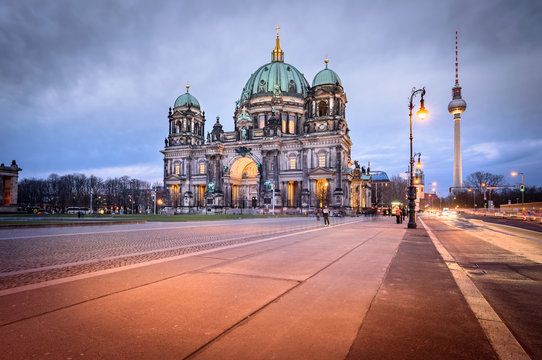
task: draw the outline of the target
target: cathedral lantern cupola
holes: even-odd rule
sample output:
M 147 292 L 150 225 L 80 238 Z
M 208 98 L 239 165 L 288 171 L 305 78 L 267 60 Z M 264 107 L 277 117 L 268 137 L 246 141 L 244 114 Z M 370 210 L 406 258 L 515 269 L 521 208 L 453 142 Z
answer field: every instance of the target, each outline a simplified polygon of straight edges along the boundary
M 280 27 L 276 27 L 277 32 L 276 39 L 276 45 L 273 51 L 272 52 L 272 62 L 284 62 L 284 51 L 280 48 L 279 31 Z
M 189 91 L 190 86 L 186 84 L 186 92 L 178 97 L 175 102 L 173 108 L 169 113 L 169 136 L 166 142 L 169 146 L 198 145 L 204 144 L 205 124 L 205 114 L 201 110 L 199 102 Z

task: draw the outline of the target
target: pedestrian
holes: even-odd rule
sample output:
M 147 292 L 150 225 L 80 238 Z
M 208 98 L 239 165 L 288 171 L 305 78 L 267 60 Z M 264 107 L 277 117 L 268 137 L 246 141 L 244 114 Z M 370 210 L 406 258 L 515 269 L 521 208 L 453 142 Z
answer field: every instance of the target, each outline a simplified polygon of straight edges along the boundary
M 324 226 L 329 226 L 329 214 L 330 212 L 327 206 L 327 204 L 322 211 L 324 220 Z
M 320 219 L 320 211 L 319 207 L 316 211 L 316 219 L 319 223 Z
M 396 211 L 396 218 L 397 224 L 402 224 L 402 212 L 400 208 L 397 208 Z

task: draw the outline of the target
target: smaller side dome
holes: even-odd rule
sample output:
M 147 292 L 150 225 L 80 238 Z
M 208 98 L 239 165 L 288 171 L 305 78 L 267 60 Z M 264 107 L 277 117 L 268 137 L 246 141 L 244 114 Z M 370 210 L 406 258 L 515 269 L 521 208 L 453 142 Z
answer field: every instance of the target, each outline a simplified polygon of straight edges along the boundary
M 332 70 L 328 68 L 328 64 L 329 60 L 327 58 L 325 61 L 326 66 L 325 69 L 324 69 L 317 73 L 313 80 L 312 85 L 312 87 L 319 85 L 331 84 L 335 84 L 338 83 L 342 86 L 342 84 L 340 78 L 337 73 L 336 73 Z
M 180 95 L 176 100 L 174 106 L 175 107 L 191 107 L 200 109 L 200 105 L 196 98 L 189 93 L 189 85 L 186 85 L 187 90 L 185 94 Z

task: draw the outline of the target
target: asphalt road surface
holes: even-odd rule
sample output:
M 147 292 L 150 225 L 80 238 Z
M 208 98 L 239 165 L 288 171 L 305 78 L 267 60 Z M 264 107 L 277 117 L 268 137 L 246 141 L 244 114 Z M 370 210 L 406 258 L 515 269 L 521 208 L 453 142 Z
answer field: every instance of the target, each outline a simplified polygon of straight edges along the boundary
M 490 222 L 477 218 L 460 216 L 456 219 L 438 219 L 434 217 L 424 217 L 423 221 L 456 260 L 467 272 L 477 287 L 526 351 L 534 359 L 542 359 L 542 232 L 534 231 L 494 222 Z M 507 224 L 515 225 L 519 223 L 514 221 Z

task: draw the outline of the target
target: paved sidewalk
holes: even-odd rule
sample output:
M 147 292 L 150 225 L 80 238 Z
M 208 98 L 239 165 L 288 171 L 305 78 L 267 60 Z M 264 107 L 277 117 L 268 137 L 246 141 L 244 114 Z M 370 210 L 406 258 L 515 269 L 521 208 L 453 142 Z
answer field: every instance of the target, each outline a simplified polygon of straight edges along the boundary
M 0 296 L 0 343 L 5 359 L 65 359 L 69 358 L 114 359 L 408 359 L 492 359 L 496 357 L 480 326 L 467 305 L 442 259 L 423 229 L 408 230 L 402 225 L 395 225 L 395 218 L 362 218 L 361 222 L 311 230 L 258 243 L 205 252 L 179 259 L 121 270 L 110 271 L 78 280 Z

